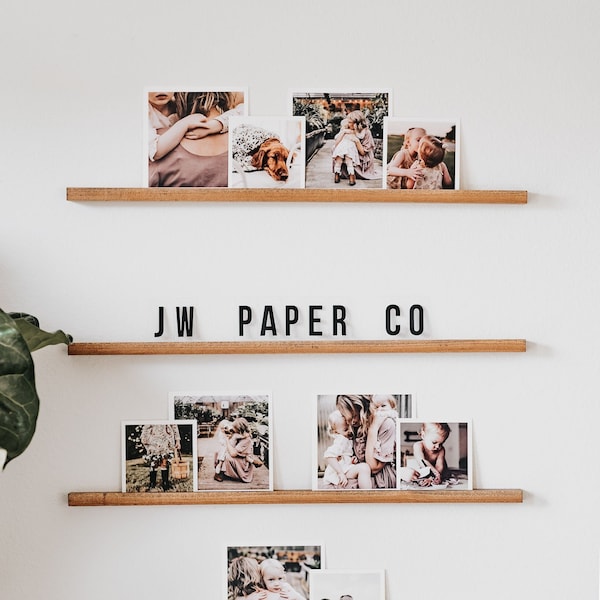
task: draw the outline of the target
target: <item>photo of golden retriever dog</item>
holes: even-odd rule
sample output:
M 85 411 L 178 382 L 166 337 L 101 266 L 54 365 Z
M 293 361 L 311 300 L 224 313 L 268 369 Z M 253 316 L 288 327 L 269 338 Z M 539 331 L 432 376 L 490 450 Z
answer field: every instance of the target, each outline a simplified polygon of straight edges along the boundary
M 264 170 L 276 181 L 286 181 L 289 174 L 286 162 L 290 151 L 283 145 L 276 134 L 261 127 L 244 123 L 233 129 L 232 148 L 232 156 L 240 169 L 247 172 L 251 171 Z
M 276 138 L 269 138 L 263 142 L 252 156 L 251 165 L 258 170 L 265 170 L 275 181 L 287 181 L 289 174 L 287 165 L 287 161 L 289 154 L 289 150 Z
M 228 186 L 244 188 L 303 188 L 305 183 L 304 135 L 304 119 L 300 117 L 250 117 L 232 116 L 229 121 L 229 165 Z

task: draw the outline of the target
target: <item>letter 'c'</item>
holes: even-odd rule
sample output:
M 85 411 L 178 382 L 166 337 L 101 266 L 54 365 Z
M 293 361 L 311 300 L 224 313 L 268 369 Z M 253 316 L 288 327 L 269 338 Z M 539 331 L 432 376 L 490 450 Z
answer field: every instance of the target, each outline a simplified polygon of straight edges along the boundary
M 395 305 L 388 305 L 386 309 L 386 331 L 388 335 L 398 335 L 401 329 L 399 324 L 395 324 L 392 328 L 392 317 L 400 317 L 400 310 L 399 306 Z

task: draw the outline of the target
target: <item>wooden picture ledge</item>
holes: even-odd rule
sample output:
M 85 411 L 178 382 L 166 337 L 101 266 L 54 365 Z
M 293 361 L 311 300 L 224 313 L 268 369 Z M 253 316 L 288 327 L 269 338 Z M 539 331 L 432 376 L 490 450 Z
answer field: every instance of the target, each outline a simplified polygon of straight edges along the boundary
M 485 339 L 481 340 L 415 340 L 399 341 L 395 340 L 369 341 L 346 340 L 342 341 L 285 341 L 211 342 L 73 342 L 68 347 L 68 355 L 155 355 L 202 354 L 208 355 L 225 354 L 324 354 L 347 353 L 440 353 L 525 352 L 527 343 L 525 339 Z
M 69 187 L 66 191 L 67 201 L 88 202 L 92 201 L 109 202 L 239 202 L 293 202 L 316 203 L 332 202 L 347 203 L 437 203 L 448 204 L 452 203 L 467 204 L 527 204 L 528 191 L 480 190 L 406 190 L 372 189 L 361 190 L 351 189 L 278 189 L 194 188 L 93 188 Z
M 142 493 L 100 492 L 72 492 L 68 494 L 68 506 L 88 507 L 96 506 L 187 505 L 294 504 L 387 503 L 395 504 L 406 503 L 523 503 L 523 491 L 519 489 L 477 489 L 475 490 L 409 491 L 383 490 L 375 491 L 354 490 L 338 491 L 282 490 L 278 491 L 222 492 L 209 491 L 173 493 Z

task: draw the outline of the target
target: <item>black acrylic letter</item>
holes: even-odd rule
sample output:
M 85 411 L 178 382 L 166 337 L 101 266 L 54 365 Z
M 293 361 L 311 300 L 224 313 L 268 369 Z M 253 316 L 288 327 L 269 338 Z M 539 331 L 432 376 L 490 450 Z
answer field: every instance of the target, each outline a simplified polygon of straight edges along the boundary
M 187 307 L 176 307 L 177 324 L 178 336 L 181 337 L 185 336 L 192 337 L 193 324 L 194 308 L 189 306 L 189 322 L 188 317 Z
M 410 307 L 410 330 L 411 334 L 417 336 L 422 334 L 424 329 L 424 324 L 423 307 L 417 304 Z M 419 323 L 418 328 L 414 325 L 417 319 Z M 418 318 L 414 317 L 417 312 L 418 314 Z
M 244 326 L 250 323 L 252 319 L 252 309 L 248 306 L 239 306 L 239 336 L 244 336 Z
M 289 336 L 291 332 L 291 325 L 297 324 L 299 316 L 299 312 L 297 307 L 293 305 L 289 305 L 285 307 L 286 313 L 286 326 L 285 335 Z
M 401 329 L 399 324 L 396 324 L 392 329 L 391 316 L 400 317 L 400 308 L 396 305 L 388 305 L 386 309 L 386 331 L 388 335 L 398 335 Z
M 270 330 L 273 335 L 277 335 L 273 311 L 273 306 L 267 305 L 264 309 L 263 317 L 260 335 L 263 336 L 267 333 L 265 332 Z
M 345 321 L 346 315 L 346 308 L 342 305 L 333 305 L 333 336 L 337 335 L 338 324 L 342 329 L 341 335 L 344 336 L 346 335 L 346 325 Z
M 323 332 L 315 331 L 314 326 L 315 323 L 320 323 L 321 319 L 315 316 L 315 311 L 322 310 L 323 306 L 309 306 L 309 335 L 314 336 L 321 336 Z
M 158 332 L 154 333 L 154 337 L 159 337 L 163 335 L 164 331 L 164 307 L 158 307 L 159 315 L 159 327 Z

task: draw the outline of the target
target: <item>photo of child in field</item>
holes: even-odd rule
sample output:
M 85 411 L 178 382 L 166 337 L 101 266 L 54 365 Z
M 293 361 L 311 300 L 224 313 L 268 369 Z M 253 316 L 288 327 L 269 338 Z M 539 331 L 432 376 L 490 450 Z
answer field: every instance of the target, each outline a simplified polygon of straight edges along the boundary
M 191 492 L 196 490 L 197 480 L 193 466 L 196 462 L 196 421 L 139 421 L 122 423 L 122 492 Z

